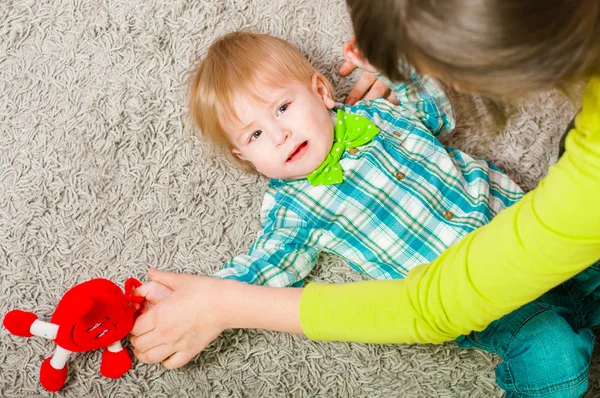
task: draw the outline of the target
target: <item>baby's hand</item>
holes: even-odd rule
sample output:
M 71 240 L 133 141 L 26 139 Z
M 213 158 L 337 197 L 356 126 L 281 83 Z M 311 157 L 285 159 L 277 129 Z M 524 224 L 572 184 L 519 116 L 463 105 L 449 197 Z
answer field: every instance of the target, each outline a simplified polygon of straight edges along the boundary
M 150 281 L 140 286 L 134 291 L 134 295 L 144 297 L 146 300 L 142 308 L 141 313 L 145 313 L 153 306 L 164 299 L 171 295 L 173 291 L 166 286 L 158 282 L 154 281 Z

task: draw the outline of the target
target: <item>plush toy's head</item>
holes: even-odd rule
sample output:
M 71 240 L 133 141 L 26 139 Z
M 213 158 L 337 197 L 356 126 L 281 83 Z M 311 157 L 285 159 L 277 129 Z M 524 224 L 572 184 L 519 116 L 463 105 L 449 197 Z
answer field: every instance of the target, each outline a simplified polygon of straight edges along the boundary
M 51 322 L 59 326 L 56 343 L 65 349 L 76 352 L 89 351 L 108 346 L 126 336 L 133 327 L 135 318 L 137 314 L 135 303 L 143 301 L 142 297 L 135 297 L 130 294 L 141 283 L 134 279 L 127 280 L 125 284 L 125 295 L 117 285 L 107 279 L 93 279 L 75 286 L 66 293 L 59 303 L 52 317 Z

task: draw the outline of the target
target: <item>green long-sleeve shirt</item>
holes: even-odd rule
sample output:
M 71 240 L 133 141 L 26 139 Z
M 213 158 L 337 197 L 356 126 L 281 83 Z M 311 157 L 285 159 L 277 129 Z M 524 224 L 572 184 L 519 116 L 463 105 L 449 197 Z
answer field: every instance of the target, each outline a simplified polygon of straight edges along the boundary
M 470 332 L 482 330 L 491 322 L 514 310 L 575 275 L 600 258 L 600 78 L 590 80 L 583 98 L 583 106 L 566 141 L 566 154 L 549 171 L 537 188 L 526 195 L 522 200 L 501 213 L 488 224 L 472 232 L 433 262 L 413 269 L 404 280 L 358 282 L 340 285 L 310 283 L 305 289 L 301 301 L 301 322 L 304 333 L 311 339 L 390 343 L 440 343 Z

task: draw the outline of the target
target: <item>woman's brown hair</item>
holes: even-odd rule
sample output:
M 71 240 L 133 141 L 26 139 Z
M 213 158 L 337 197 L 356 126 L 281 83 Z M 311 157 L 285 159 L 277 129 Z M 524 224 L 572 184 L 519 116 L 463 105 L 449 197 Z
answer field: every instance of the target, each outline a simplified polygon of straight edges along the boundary
M 464 90 L 498 98 L 513 98 L 528 92 L 553 88 L 564 88 L 574 81 L 600 74 L 600 1 L 594 0 L 347 0 L 359 48 L 368 61 L 392 79 L 402 79 L 398 60 L 405 58 L 419 69 L 427 69 L 447 82 Z

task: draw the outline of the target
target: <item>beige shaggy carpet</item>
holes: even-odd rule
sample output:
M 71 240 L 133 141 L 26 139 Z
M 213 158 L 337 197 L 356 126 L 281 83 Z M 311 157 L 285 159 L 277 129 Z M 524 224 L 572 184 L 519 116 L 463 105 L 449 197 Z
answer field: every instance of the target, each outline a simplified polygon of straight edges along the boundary
M 131 276 L 144 280 L 149 266 L 174 271 L 204 274 L 214 273 L 227 258 L 248 249 L 259 227 L 258 212 L 266 182 L 261 178 L 244 174 L 190 134 L 192 127 L 186 116 L 184 75 L 198 55 L 202 55 L 215 37 L 232 30 L 249 29 L 278 36 L 294 43 L 333 83 L 341 101 L 358 76 L 347 79 L 337 76 L 342 44 L 351 37 L 351 28 L 343 0 L 0 0 L 0 315 L 15 307 L 35 312 L 48 319 L 65 289 L 93 277 L 104 277 L 120 283 Z M 57 397 L 499 397 L 504 393 L 496 386 L 493 370 L 499 358 L 476 350 L 460 351 L 453 342 L 439 346 L 375 345 L 312 342 L 303 337 L 266 332 L 237 330 L 228 331 L 186 367 L 173 371 L 137 363 L 122 379 L 110 380 L 99 376 L 100 352 L 73 355 L 67 384 Z M 525 189 L 532 189 L 556 159 L 560 135 L 577 108 L 558 93 L 542 94 L 519 106 L 506 128 L 496 132 L 475 115 L 484 112 L 480 102 L 454 96 L 462 123 L 451 142 L 465 151 L 490 159 L 516 179 Z M 53 343 L 37 338 L 17 338 L 0 328 L 0 397 L 30 397 L 49 396 L 38 383 L 40 362 L 53 351 Z M 323 256 L 310 279 L 333 282 L 361 279 L 339 259 Z M 600 396 L 598 354 L 591 369 L 589 397 Z

